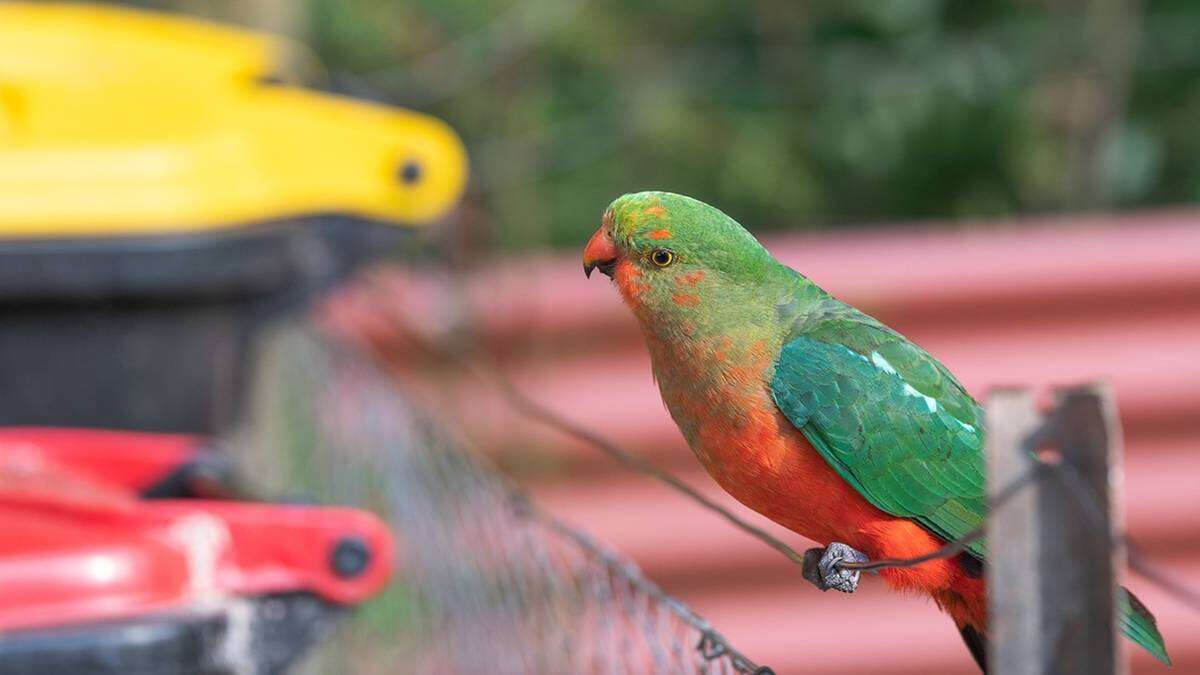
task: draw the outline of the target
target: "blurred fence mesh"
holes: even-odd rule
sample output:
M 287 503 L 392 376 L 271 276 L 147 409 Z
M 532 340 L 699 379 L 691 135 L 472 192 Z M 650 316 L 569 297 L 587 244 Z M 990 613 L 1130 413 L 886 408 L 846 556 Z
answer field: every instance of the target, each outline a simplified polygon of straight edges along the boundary
M 417 407 L 364 355 L 296 328 L 277 335 L 264 355 L 255 389 L 251 422 L 235 444 L 250 491 L 272 498 L 291 498 L 365 507 L 387 518 L 396 533 L 398 551 L 395 578 L 384 596 L 365 605 L 304 666 L 312 673 L 736 673 L 765 672 L 734 649 L 702 619 L 646 579 L 632 563 L 536 508 L 480 458 L 467 452 L 447 429 Z

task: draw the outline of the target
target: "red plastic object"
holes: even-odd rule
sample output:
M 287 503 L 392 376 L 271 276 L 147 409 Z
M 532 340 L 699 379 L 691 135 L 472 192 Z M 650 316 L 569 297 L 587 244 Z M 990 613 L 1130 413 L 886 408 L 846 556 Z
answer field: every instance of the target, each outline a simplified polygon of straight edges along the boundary
M 192 435 L 68 428 L 24 427 L 0 427 L 0 453 L 11 460 L 19 453 L 61 466 L 80 476 L 139 491 L 149 486 L 174 469 L 195 458 L 204 451 L 204 438 Z
M 334 604 L 354 604 L 373 596 L 386 585 L 392 568 L 393 542 L 386 524 L 368 512 L 346 508 L 189 499 L 145 500 L 137 492 L 205 451 L 197 437 L 84 430 L 34 429 L 0 429 L 0 631 L 80 623 L 220 602 L 225 599 L 289 592 L 308 592 Z

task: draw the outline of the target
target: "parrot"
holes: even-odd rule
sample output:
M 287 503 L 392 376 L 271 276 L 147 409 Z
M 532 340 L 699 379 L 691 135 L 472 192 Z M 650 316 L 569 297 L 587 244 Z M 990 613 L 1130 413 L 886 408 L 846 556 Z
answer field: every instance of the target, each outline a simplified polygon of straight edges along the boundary
M 880 321 L 839 300 L 801 274 L 779 262 L 737 221 L 702 201 L 669 192 L 651 191 L 623 195 L 608 206 L 582 254 L 586 276 L 597 270 L 609 277 L 638 324 L 650 355 L 652 373 L 668 412 L 706 472 L 733 498 L 785 528 L 821 544 L 813 582 L 850 593 L 858 584 L 858 573 L 838 568 L 838 561 L 914 557 L 930 553 L 978 528 L 987 516 L 983 410 L 951 372 L 932 355 Z M 986 672 L 987 606 L 984 572 L 986 542 L 977 539 L 959 556 L 879 572 L 891 588 L 927 594 L 953 621 L 979 668 Z M 1171 664 L 1153 616 L 1137 598 L 1122 587 L 1118 601 L 1123 634 L 1164 663 Z

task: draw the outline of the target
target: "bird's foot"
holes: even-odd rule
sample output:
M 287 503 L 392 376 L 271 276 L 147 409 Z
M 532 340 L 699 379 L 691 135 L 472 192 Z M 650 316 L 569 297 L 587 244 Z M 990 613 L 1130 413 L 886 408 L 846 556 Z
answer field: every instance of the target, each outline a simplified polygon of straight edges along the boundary
M 870 559 L 863 553 L 843 543 L 832 542 L 825 548 L 811 548 L 804 553 L 803 576 L 822 591 L 832 589 L 847 593 L 855 592 L 861 576 L 859 570 L 843 569 L 837 565 L 842 562 L 866 562 Z

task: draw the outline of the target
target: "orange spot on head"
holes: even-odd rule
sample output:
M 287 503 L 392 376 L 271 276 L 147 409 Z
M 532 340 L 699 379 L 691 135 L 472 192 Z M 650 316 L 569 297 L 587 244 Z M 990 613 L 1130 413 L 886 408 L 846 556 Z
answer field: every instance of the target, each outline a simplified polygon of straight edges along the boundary
M 704 279 L 706 275 L 704 271 L 700 270 L 689 274 L 677 276 L 676 281 L 678 285 L 694 287 L 698 282 Z
M 648 236 L 652 239 L 657 240 L 669 239 L 672 235 L 670 230 L 664 229 L 659 229 L 651 232 Z
M 644 214 L 653 216 L 657 218 L 662 218 L 666 216 L 667 212 L 666 208 L 660 204 L 654 206 L 648 207 L 643 210 Z
M 672 296 L 673 301 L 678 305 L 688 307 L 694 307 L 700 304 L 700 297 L 694 294 L 682 293 L 674 293 Z

